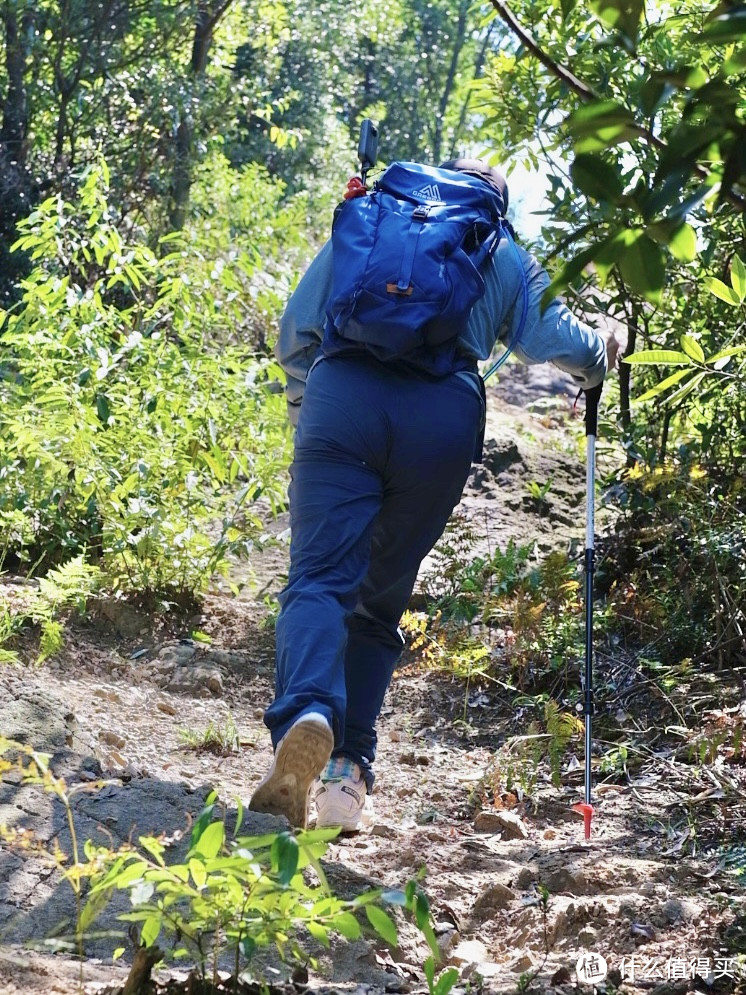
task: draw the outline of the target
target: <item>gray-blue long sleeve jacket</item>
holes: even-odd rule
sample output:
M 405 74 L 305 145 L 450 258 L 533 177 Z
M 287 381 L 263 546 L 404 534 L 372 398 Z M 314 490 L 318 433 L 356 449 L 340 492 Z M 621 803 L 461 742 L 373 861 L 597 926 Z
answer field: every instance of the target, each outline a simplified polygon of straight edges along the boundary
M 474 306 L 465 333 L 458 339 L 458 351 L 467 357 L 483 361 L 489 358 L 497 340 L 504 344 L 511 342 L 520 324 L 524 306 L 523 284 L 519 266 L 524 268 L 527 291 L 527 313 L 524 327 L 513 354 L 528 365 L 550 362 L 571 376 L 580 388 L 590 388 L 601 382 L 607 373 L 605 341 L 596 331 L 578 320 L 561 300 L 555 298 L 542 313 L 541 299 L 550 281 L 547 273 L 533 257 L 507 238 L 502 238 L 484 273 L 487 292 Z M 287 377 L 286 395 L 290 420 L 296 425 L 308 372 L 319 353 L 325 322 L 325 310 L 332 288 L 332 246 L 329 240 L 314 259 L 291 296 L 282 318 L 275 354 Z

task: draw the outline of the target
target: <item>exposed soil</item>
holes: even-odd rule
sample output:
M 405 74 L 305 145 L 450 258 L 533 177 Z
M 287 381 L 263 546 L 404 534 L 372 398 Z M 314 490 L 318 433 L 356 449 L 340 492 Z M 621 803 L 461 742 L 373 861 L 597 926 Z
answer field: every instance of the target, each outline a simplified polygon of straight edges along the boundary
M 599 992 L 742 992 L 741 960 L 746 953 L 746 907 L 743 883 L 718 856 L 718 846 L 743 832 L 744 768 L 724 761 L 711 769 L 689 763 L 662 726 L 677 721 L 661 690 L 642 679 L 628 650 L 599 655 L 599 671 L 616 692 L 598 711 L 633 730 L 658 722 L 643 761 L 612 777 L 598 772 L 592 838 L 586 842 L 573 803 L 582 799 L 582 736 L 557 788 L 541 766 L 533 799 L 508 791 L 494 764 L 495 750 L 525 722 L 503 687 L 446 677 L 406 655 L 392 685 L 381 716 L 374 824 L 367 832 L 331 843 L 325 864 L 336 893 L 349 897 L 372 885 L 400 887 L 422 867 L 444 957 L 461 971 L 456 991 L 493 993 L 593 991 L 575 973 L 580 957 L 592 973 L 603 955 L 610 971 Z M 108 778 L 108 786 L 76 796 L 74 808 L 79 838 L 118 843 L 145 833 L 177 834 L 200 809 L 212 787 L 234 809 L 236 797 L 246 801 L 269 763 L 269 740 L 260 718 L 272 695 L 273 635 L 264 596 L 281 588 L 287 548 L 280 542 L 258 556 L 239 599 L 215 589 L 194 616 L 155 617 L 115 600 L 94 604 L 85 619 L 70 619 L 63 651 L 40 667 L 11 666 L 0 672 L 3 705 L 2 734 L 49 752 L 70 786 Z M 573 391 L 562 377 L 513 366 L 491 390 L 485 463 L 475 469 L 459 510 L 476 532 L 476 550 L 537 539 L 542 550 L 582 548 L 585 522 L 581 422 L 572 416 Z M 40 939 L 68 935 L 76 912 L 68 884 L 32 857 L 0 849 L 0 995 L 64 994 L 84 992 L 115 991 L 127 975 L 131 950 L 115 965 L 110 959 L 121 938 L 100 934 L 87 941 L 84 964 Z M 335 944 L 308 981 L 312 992 L 426 992 L 422 963 L 428 953 L 416 929 L 401 918 L 399 950 L 373 938 Z M 64 812 L 49 796 L 9 775 L 0 786 L 0 823 L 33 829 L 40 839 L 70 848 Z M 184 750 L 181 731 L 225 724 L 230 716 L 240 732 L 240 749 L 226 756 Z M 247 812 L 244 833 L 278 829 L 278 820 Z M 730 680 L 732 714 L 740 714 L 744 679 Z M 268 522 L 268 530 L 281 536 L 287 521 Z M 211 637 L 209 645 L 190 638 L 195 629 Z M 186 974 L 162 969 L 160 983 Z M 119 902 L 104 923 L 122 932 L 115 918 Z M 23 586 L 7 583 L 3 589 L 16 598 Z

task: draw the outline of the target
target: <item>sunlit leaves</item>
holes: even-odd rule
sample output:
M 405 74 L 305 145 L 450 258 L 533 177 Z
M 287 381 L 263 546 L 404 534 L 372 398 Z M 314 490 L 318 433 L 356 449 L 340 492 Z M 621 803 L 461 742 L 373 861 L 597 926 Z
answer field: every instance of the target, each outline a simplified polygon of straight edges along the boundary
M 644 8 L 644 0 L 590 0 L 589 6 L 604 24 L 620 31 L 628 38 L 634 41 L 637 35 L 638 28 Z
M 576 156 L 571 168 L 571 176 L 574 184 L 581 192 L 598 200 L 614 202 L 622 194 L 624 187 L 618 168 L 597 155 L 586 153 Z
M 625 107 L 613 100 L 598 100 L 582 106 L 568 117 L 566 126 L 574 141 L 574 146 L 577 153 L 593 152 L 622 143 L 639 135 L 639 128 L 632 113 Z

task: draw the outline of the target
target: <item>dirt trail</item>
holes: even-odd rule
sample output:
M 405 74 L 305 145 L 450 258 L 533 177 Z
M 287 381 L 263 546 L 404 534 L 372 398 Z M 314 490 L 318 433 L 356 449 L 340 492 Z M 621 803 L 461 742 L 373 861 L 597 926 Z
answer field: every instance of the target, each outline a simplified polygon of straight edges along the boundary
M 536 806 L 507 797 L 491 779 L 495 748 L 521 727 L 499 686 L 470 686 L 405 660 L 390 689 L 381 720 L 374 827 L 367 833 L 331 844 L 327 870 L 338 894 L 351 896 L 371 883 L 400 887 L 423 865 L 444 957 L 460 969 L 459 992 L 570 992 L 578 988 L 578 958 L 597 981 L 603 955 L 611 972 L 597 990 L 628 992 L 737 992 L 737 953 L 746 951 L 743 888 L 705 849 L 690 857 L 697 806 L 717 805 L 720 797 L 702 772 L 692 776 L 673 760 L 653 758 L 625 782 L 598 784 L 593 839 L 584 843 L 581 822 L 569 807 L 582 796 L 582 769 L 568 764 L 560 790 L 540 770 Z M 11 667 L 0 672 L 3 707 L 2 732 L 55 754 L 55 768 L 73 784 L 109 776 L 109 787 L 77 798 L 75 810 L 80 838 L 121 841 L 143 833 L 183 830 L 187 813 L 197 814 L 212 786 L 227 800 L 248 798 L 268 763 L 268 738 L 260 719 L 271 698 L 273 637 L 259 593 L 276 592 L 287 555 L 282 545 L 256 559 L 253 579 L 238 600 L 214 592 L 196 617 L 157 621 L 122 604 L 100 604 L 88 620 L 71 623 L 62 653 L 39 669 Z M 571 419 L 572 388 L 546 371 L 515 368 L 491 389 L 485 463 L 475 470 L 459 510 L 472 522 L 484 548 L 536 537 L 544 549 L 582 543 L 584 487 L 580 426 Z M 77 991 L 79 966 L 68 957 L 23 948 L 30 939 L 68 931 L 75 911 L 68 886 L 42 866 L 6 850 L 0 852 L 0 995 L 36 992 L 63 995 Z M 414 928 L 402 922 L 400 948 L 393 952 L 371 939 L 337 944 L 310 982 L 313 991 L 369 993 L 427 991 L 421 966 L 427 953 Z M 6 782 L 0 785 L 0 822 L 33 828 L 41 838 L 69 845 L 61 810 L 37 789 Z M 179 731 L 224 723 L 230 716 L 241 733 L 241 752 L 222 758 L 183 750 Z M 106 936 L 89 943 L 85 991 L 121 983 L 127 968 L 110 964 L 115 941 Z M 276 828 L 276 820 L 249 813 L 244 832 Z M 194 629 L 212 637 L 209 646 L 190 639 Z M 526 485 L 550 486 L 539 501 Z M 270 526 L 278 534 L 287 525 L 282 520 Z M 631 684 L 629 701 L 643 692 Z

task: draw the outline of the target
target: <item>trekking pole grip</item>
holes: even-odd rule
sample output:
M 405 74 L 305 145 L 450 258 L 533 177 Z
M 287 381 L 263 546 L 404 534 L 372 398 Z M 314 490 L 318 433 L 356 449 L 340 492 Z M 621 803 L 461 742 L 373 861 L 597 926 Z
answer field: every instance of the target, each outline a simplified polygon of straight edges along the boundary
M 586 436 L 597 436 L 598 426 L 598 412 L 602 389 L 602 383 L 594 387 L 584 390 L 586 401 L 585 418 L 586 432 Z

